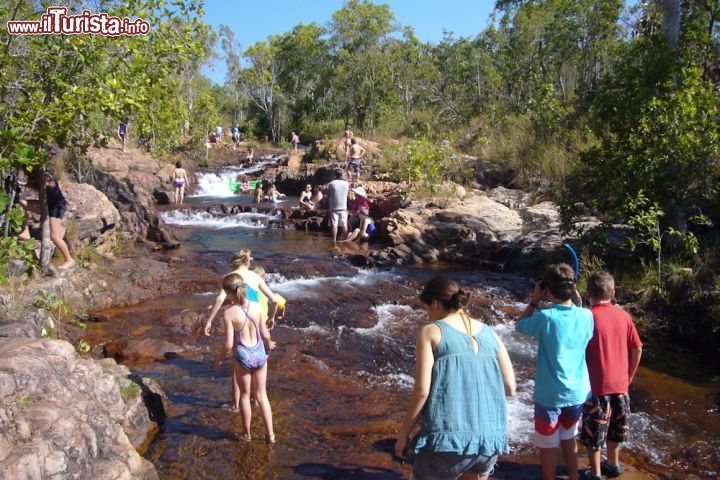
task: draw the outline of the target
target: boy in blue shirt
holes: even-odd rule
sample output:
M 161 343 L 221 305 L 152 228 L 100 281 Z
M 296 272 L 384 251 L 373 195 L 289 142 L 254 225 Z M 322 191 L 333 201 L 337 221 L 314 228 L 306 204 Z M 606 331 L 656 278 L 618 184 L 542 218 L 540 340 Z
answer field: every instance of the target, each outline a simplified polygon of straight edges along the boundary
M 575 439 L 576 426 L 581 414 L 583 404 L 590 394 L 590 383 L 585 361 L 585 349 L 593 334 L 594 323 L 592 313 L 588 310 L 574 306 L 573 301 L 577 294 L 573 268 L 566 264 L 556 264 L 546 268 L 542 280 L 536 283 L 529 303 L 516 324 L 517 331 L 538 339 L 534 401 L 535 444 L 538 449 L 544 480 L 554 480 L 556 467 L 556 449 L 560 447 L 567 467 L 569 480 L 578 480 L 577 451 Z M 540 309 L 538 303 L 545 300 L 554 304 L 549 308 Z

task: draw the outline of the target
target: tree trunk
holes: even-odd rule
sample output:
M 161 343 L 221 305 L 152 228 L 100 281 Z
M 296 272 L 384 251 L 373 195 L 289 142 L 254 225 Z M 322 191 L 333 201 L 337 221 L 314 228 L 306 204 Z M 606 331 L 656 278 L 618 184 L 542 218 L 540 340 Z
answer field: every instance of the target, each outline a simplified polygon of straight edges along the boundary
M 44 186 L 44 178 L 40 187 L 38 187 L 38 197 L 40 213 L 41 231 L 40 265 L 42 271 L 47 271 L 54 251 L 54 246 L 50 238 L 49 216 L 46 190 Z
M 677 47 L 679 42 L 680 28 L 680 0 L 663 0 L 663 36 L 668 45 L 671 50 L 675 50 Z

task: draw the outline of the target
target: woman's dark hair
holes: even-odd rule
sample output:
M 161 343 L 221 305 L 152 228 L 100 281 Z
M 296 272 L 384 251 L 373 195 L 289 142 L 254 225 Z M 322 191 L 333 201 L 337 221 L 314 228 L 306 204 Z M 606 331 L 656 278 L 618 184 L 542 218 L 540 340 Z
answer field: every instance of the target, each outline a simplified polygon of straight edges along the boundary
M 176 165 L 176 168 L 181 168 L 181 162 L 179 161 L 177 161 L 175 165 Z
M 460 288 L 456 282 L 445 277 L 437 276 L 431 279 L 424 287 L 418 298 L 425 304 L 429 305 L 435 300 L 439 301 L 444 309 L 450 311 L 455 311 L 461 309 L 468 301 L 470 297 L 470 293 Z
M 571 300 L 575 295 L 575 289 L 574 270 L 568 265 L 563 263 L 548 266 L 544 272 L 542 279 L 545 286 L 553 296 L 562 301 Z

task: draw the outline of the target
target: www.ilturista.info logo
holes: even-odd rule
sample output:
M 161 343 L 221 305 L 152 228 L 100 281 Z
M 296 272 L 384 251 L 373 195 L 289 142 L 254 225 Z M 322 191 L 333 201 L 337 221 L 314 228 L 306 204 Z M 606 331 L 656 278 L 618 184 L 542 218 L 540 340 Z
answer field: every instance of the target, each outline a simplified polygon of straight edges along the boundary
M 76 34 L 92 34 L 109 36 L 130 35 L 141 35 L 148 34 L 150 30 L 150 23 L 140 18 L 133 20 L 126 18 L 111 17 L 104 13 L 94 14 L 89 10 L 84 10 L 80 15 L 67 15 L 67 7 L 54 6 L 48 8 L 39 21 L 7 21 L 8 34 L 19 35 Z

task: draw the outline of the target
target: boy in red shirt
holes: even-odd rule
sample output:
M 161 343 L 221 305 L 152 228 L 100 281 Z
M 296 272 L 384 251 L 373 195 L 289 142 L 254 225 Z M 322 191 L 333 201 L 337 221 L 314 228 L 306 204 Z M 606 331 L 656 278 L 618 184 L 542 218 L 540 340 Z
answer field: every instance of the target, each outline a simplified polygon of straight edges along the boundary
M 591 309 L 595 324 L 593 336 L 586 348 L 586 361 L 590 378 L 592 397 L 583 404 L 581 442 L 587 449 L 591 469 L 582 472 L 581 479 L 590 480 L 601 480 L 601 473 L 610 478 L 619 477 L 622 470 L 619 463 L 619 454 L 620 444 L 626 440 L 629 429 L 628 418 L 630 413 L 628 392 L 630 384 L 637 370 L 642 352 L 642 343 L 630 315 L 622 309 L 612 304 L 615 294 L 614 278 L 608 272 L 595 272 L 588 280 L 588 292 L 592 305 Z M 607 461 L 601 462 L 601 447 L 607 442 Z

